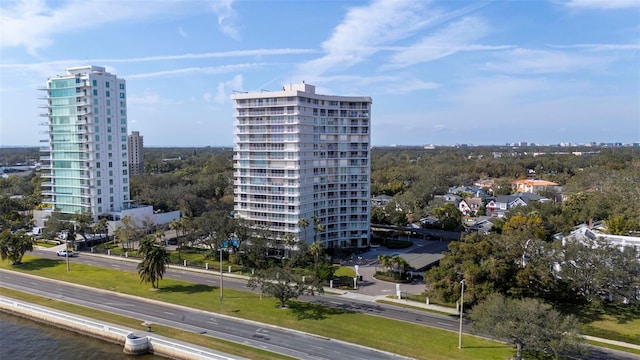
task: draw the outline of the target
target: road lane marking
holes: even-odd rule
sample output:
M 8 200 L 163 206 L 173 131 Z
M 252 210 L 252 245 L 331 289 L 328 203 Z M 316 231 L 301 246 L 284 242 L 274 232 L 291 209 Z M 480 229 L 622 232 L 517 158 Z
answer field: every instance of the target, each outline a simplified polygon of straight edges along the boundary
M 438 324 L 445 326 L 453 326 L 453 324 L 446 323 L 440 322 L 435 322 Z
M 170 315 L 174 315 L 176 314 L 171 312 L 165 311 L 164 312 L 165 314 Z

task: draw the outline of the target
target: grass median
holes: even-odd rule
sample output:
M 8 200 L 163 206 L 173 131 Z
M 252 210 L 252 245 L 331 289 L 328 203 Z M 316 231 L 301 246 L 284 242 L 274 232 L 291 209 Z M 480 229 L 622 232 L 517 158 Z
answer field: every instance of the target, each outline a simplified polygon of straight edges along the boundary
M 70 272 L 66 272 L 66 265 L 64 261 L 25 256 L 22 266 L 12 266 L 6 263 L 1 263 L 3 268 L 45 277 L 128 294 L 270 324 L 315 334 L 320 336 L 338 339 L 419 359 L 507 359 L 515 352 L 512 347 L 505 344 L 471 336 L 463 336 L 464 349 L 458 349 L 458 337 L 457 333 L 359 313 L 302 302 L 292 301 L 288 309 L 278 309 L 276 299 L 266 297 L 262 299 L 259 294 L 225 289 L 223 302 L 219 302 L 219 291 L 218 287 L 169 279 L 162 280 L 158 290 L 152 291 L 148 284 L 141 284 L 137 274 L 123 271 L 72 263 Z
M 294 358 L 248 346 L 228 341 L 170 327 L 153 323 L 152 328 L 153 333 L 162 336 L 238 356 L 251 359 L 289 360 Z M 73 304 L 15 290 L 7 288 L 0 287 L 0 293 L 4 296 L 38 305 L 47 307 L 97 320 L 119 325 L 133 329 L 144 330 L 141 319 L 136 319 Z

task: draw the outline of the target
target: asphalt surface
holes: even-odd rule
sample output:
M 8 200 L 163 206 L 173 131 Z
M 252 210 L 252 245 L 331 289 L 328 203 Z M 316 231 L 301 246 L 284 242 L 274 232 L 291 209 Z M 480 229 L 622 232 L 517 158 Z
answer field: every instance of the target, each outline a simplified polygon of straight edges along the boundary
M 42 287 L 32 284 L 38 280 L 46 283 L 50 280 L 30 278 L 27 286 L 24 279 L 16 280 L 12 286 L 21 287 L 15 289 L 31 292 L 50 297 L 54 294 L 67 301 L 74 299 L 78 304 L 137 318 L 144 317 L 146 321 L 164 324 L 245 344 L 303 359 L 389 359 L 402 357 L 352 344 L 261 324 L 254 323 L 182 307 L 176 310 L 174 305 L 159 303 L 149 306 L 149 301 L 137 298 L 138 304 L 131 304 L 131 297 L 108 293 L 116 298 L 108 301 L 104 298 L 108 292 L 92 289 L 85 290 L 95 294 L 79 296 L 77 288 L 53 282 L 43 292 Z M 302 296 L 301 300 L 325 305 L 457 332 L 459 324 L 457 317 L 436 314 L 350 298 L 348 299 L 333 295 L 317 295 L 315 296 Z M 71 263 L 81 263 L 95 266 L 136 272 L 136 263 L 121 260 L 117 257 L 110 258 L 93 256 L 82 254 L 70 259 Z M 213 272 L 209 274 L 170 268 L 164 277 L 219 287 L 219 275 Z M 601 360 L 610 359 L 632 360 L 640 358 L 632 354 L 601 348 L 593 348 L 585 359 Z M 251 291 L 246 286 L 246 280 L 224 277 L 224 287 L 244 291 Z M 47 258 L 58 258 L 54 252 L 49 250 L 34 250 L 34 255 Z M 5 287 L 10 283 L 6 272 L 2 272 L 0 276 Z M 463 330 L 466 334 L 469 326 L 465 321 Z M 231 322 L 221 323 L 221 318 Z M 88 301 L 84 296 L 91 297 Z

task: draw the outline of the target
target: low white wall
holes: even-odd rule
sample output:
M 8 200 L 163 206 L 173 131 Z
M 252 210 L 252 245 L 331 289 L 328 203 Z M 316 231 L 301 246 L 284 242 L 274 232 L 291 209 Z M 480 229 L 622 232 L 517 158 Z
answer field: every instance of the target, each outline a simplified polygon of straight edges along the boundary
M 126 337 L 131 331 L 79 317 L 70 314 L 49 309 L 3 297 L 0 297 L 0 309 L 21 315 L 39 321 L 51 324 L 108 341 L 120 344 L 124 344 Z
M 0 296 L 0 312 L 2 310 L 23 316 L 38 321 L 50 324 L 76 332 L 112 342 L 124 345 L 128 334 L 134 332 L 129 329 L 121 328 L 76 316 L 68 313 L 30 304 L 12 299 Z M 212 352 L 202 348 L 193 347 L 180 343 L 174 342 L 169 339 L 152 336 L 140 337 L 139 339 L 147 338 L 148 342 L 149 353 L 174 359 L 195 360 L 229 360 L 242 359 L 238 357 L 230 357 L 225 355 Z

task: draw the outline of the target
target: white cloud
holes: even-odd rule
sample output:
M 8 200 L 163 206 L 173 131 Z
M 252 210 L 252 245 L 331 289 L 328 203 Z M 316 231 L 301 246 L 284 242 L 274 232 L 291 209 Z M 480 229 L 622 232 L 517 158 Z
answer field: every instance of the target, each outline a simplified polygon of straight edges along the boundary
M 603 69 L 605 65 L 609 64 L 614 59 L 605 57 L 585 56 L 566 52 L 558 51 L 536 50 L 520 48 L 499 53 L 495 56 L 501 60 L 494 62 L 487 62 L 480 67 L 485 70 L 499 72 L 517 74 L 515 73 L 531 74 L 574 72 L 584 70 L 598 70 Z
M 123 77 L 128 79 L 145 78 L 167 76 L 190 73 L 219 74 L 260 67 L 266 65 L 263 63 L 251 63 L 247 64 L 237 64 L 214 67 L 193 67 L 167 70 L 147 73 L 124 75 Z
M 208 103 L 214 102 L 213 103 L 221 105 L 225 103 L 230 97 L 230 93 L 234 90 L 241 90 L 243 87 L 243 77 L 240 73 L 228 81 L 224 82 L 219 82 L 216 91 L 215 95 L 207 91 L 203 96 L 203 100 Z
M 132 21 L 164 13 L 172 13 L 182 1 L 178 0 L 170 0 L 155 2 L 152 7 L 145 1 L 135 1 L 124 4 L 118 1 L 90 0 L 72 0 L 65 2 L 53 2 L 49 6 L 43 0 L 20 0 L 9 6 L 4 6 L 0 15 L 0 31 L 2 39 L 1 47 L 24 46 L 30 53 L 35 53 L 37 49 L 52 45 L 54 35 L 63 34 L 68 32 L 120 21 Z
M 572 8 L 579 8 L 602 9 L 612 9 L 635 8 L 640 8 L 640 0 L 569 0 L 565 5 Z
M 423 1 L 377 0 L 366 6 L 350 8 L 343 21 L 335 28 L 331 37 L 321 45 L 326 55 L 300 65 L 297 70 L 298 74 L 302 74 L 306 77 L 316 77 L 336 69 L 344 69 L 366 60 L 377 52 L 390 49 L 389 45 L 411 37 L 421 30 L 441 24 L 474 11 L 486 5 L 486 2 L 479 2 L 463 8 L 449 12 L 427 7 L 428 2 Z
M 113 63 L 121 63 L 154 62 L 180 60 L 222 58 L 233 57 L 257 57 L 275 55 L 300 55 L 316 53 L 319 50 L 311 49 L 302 49 L 284 48 L 282 49 L 254 49 L 207 53 L 190 53 L 174 55 L 160 55 L 141 57 L 108 59 L 110 58 L 86 59 L 70 59 L 42 62 L 37 63 L 21 64 L 16 63 L 12 64 L 6 64 L 0 63 L 0 68 L 6 68 L 35 71 L 43 67 L 54 68 L 59 71 L 70 64 L 81 64 L 92 63 L 96 64 Z M 56 72 L 42 72 L 49 75 Z
M 186 38 L 188 37 L 188 33 L 181 27 L 183 26 L 179 26 L 178 28 L 178 32 L 181 37 Z
M 300 66 L 299 72 L 303 74 L 322 74 L 338 66 L 344 68 L 359 62 L 378 51 L 375 47 L 409 37 L 427 24 L 424 14 L 425 10 L 423 1 L 408 1 L 378 0 L 367 6 L 351 8 L 347 13 L 343 22 L 336 27 L 331 37 L 321 45 L 326 54 L 321 58 L 310 61 Z
M 405 67 L 420 63 L 431 61 L 448 56 L 460 51 L 474 51 L 497 50 L 509 48 L 511 46 L 497 46 L 473 45 L 473 43 L 487 35 L 490 30 L 486 21 L 477 17 L 466 17 L 458 21 L 452 23 L 440 30 L 429 36 L 425 37 L 417 43 L 409 47 L 399 51 L 391 57 L 391 64 L 382 68 L 398 68 Z
M 217 14 L 218 18 L 218 24 L 222 32 L 228 36 L 235 40 L 239 40 L 240 36 L 238 27 L 237 22 L 238 17 L 236 12 L 233 8 L 233 4 L 234 0 L 215 0 L 212 5 L 213 11 Z
M 155 94 L 145 93 L 144 95 L 140 96 L 129 96 L 128 99 L 128 103 L 131 105 L 152 105 L 161 103 L 161 99 L 159 95 Z
M 578 49 L 582 49 L 594 51 L 607 51 L 630 50 L 640 50 L 640 44 L 585 44 L 563 45 L 549 45 L 550 47 L 560 49 L 571 49 L 573 48 Z

